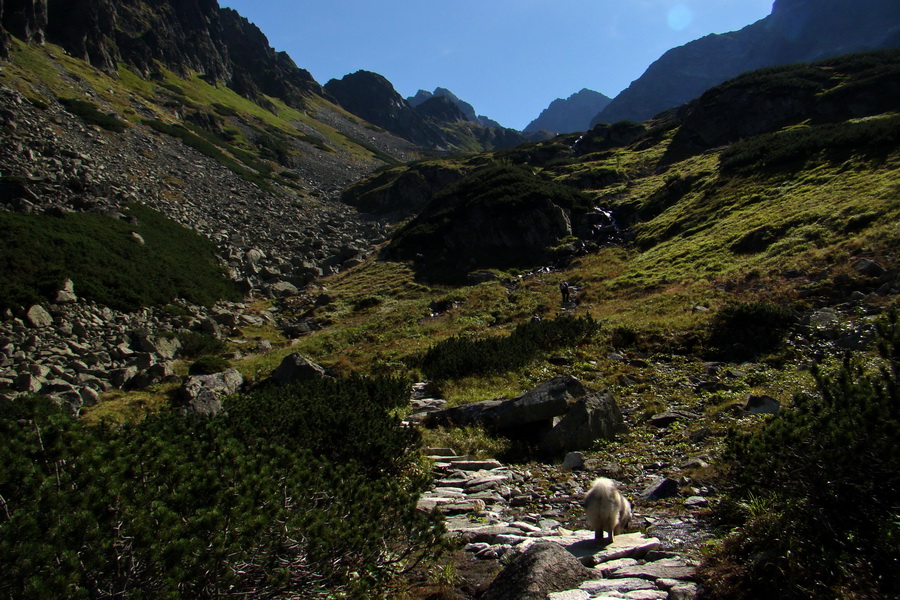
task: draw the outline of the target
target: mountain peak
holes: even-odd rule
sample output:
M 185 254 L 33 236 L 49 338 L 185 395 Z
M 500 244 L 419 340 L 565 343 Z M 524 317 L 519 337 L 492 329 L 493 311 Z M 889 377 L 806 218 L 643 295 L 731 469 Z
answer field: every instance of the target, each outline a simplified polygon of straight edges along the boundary
M 589 130 L 591 119 L 607 106 L 611 99 L 601 93 L 584 88 L 565 99 L 557 99 L 523 130 L 527 132 L 536 132 L 542 130 L 546 130 L 558 133 L 570 133 Z

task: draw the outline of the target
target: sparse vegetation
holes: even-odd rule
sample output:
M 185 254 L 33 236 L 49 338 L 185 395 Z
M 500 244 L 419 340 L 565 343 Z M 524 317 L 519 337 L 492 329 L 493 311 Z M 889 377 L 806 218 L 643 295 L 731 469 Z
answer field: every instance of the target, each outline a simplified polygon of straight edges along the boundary
M 198 358 L 191 364 L 188 371 L 190 375 L 208 375 L 216 373 L 220 373 L 226 370 L 230 367 L 229 361 L 221 356 L 209 355 L 203 355 Z
M 96 105 L 90 102 L 76 98 L 59 98 L 60 103 L 64 105 L 68 110 L 89 124 L 96 125 L 107 130 L 120 133 L 124 131 L 128 126 L 126 122 L 113 115 L 101 112 Z

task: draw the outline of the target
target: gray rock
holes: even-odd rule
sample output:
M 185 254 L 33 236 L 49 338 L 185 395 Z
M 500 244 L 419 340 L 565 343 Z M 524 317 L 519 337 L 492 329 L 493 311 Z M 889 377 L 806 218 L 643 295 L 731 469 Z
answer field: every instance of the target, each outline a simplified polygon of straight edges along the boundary
M 176 337 L 172 336 L 141 334 L 136 337 L 135 344 L 140 351 L 155 354 L 165 359 L 173 359 L 182 346 L 181 343 Z
M 74 292 L 74 282 L 70 279 L 66 279 L 61 289 L 57 293 L 54 302 L 57 304 L 67 304 L 76 302 L 78 299 Z
M 858 274 L 871 277 L 879 277 L 885 273 L 885 269 L 873 260 L 862 258 L 853 265 L 853 268 Z
M 564 416 L 550 430 L 542 436 L 539 443 L 541 450 L 547 453 L 553 453 L 590 448 L 599 439 L 611 440 L 619 433 L 623 433 L 627 430 L 615 399 L 609 393 L 605 394 L 591 394 L 575 402 Z
M 748 414 L 777 414 L 780 410 L 781 406 L 778 400 L 768 395 L 751 395 L 747 397 L 744 409 Z
M 565 457 L 562 464 L 562 468 L 570 471 L 583 469 L 585 465 L 584 455 L 580 452 L 569 452 Z
M 662 578 L 689 581 L 696 577 L 696 568 L 680 558 L 672 558 L 649 562 L 642 565 L 636 565 L 619 569 L 609 575 L 610 579 L 627 578 L 636 578 L 655 581 Z
M 482 600 L 546 600 L 548 594 L 573 589 L 596 574 L 585 567 L 559 544 L 545 542 L 532 545 L 499 573 L 482 596 Z
M 516 398 L 502 403 L 490 412 L 489 418 L 494 429 L 501 432 L 508 431 L 514 431 L 522 426 L 549 421 L 568 412 L 570 405 L 587 394 L 586 389 L 578 380 L 570 376 L 561 376 L 547 382 Z
M 703 508 L 709 506 L 709 500 L 702 496 L 692 496 L 685 500 L 684 505 L 685 507 L 694 508 Z
M 670 410 L 655 415 L 649 420 L 650 424 L 661 428 L 665 428 L 677 421 L 682 420 L 696 420 L 700 416 L 688 411 L 680 410 Z
M 25 316 L 26 320 L 32 327 L 40 329 L 51 326 L 54 321 L 52 316 L 40 305 L 34 305 L 28 309 Z
M 617 592 L 623 594 L 640 590 L 655 590 L 657 589 L 654 583 L 641 578 L 624 578 L 620 579 L 596 579 L 584 582 L 579 588 L 587 591 L 593 596 L 603 596 L 613 592 Z
M 132 379 L 138 374 L 138 368 L 132 366 L 128 367 L 120 368 L 109 371 L 108 378 L 113 387 L 121 389 L 125 388 Z
M 21 373 L 16 378 L 14 384 L 14 389 L 20 392 L 31 393 L 38 393 L 46 382 L 43 378 L 37 376 L 30 373 Z
M 287 281 L 277 281 L 268 285 L 267 288 L 269 292 L 273 297 L 280 298 L 284 298 L 299 295 L 299 289 L 293 284 Z
M 669 478 L 658 477 L 644 489 L 640 496 L 643 500 L 652 501 L 661 499 L 677 495 L 678 491 L 678 482 Z
M 293 353 L 283 359 L 280 365 L 272 374 L 271 379 L 279 385 L 289 385 L 322 378 L 326 377 L 325 369 L 297 353 Z
M 548 594 L 548 600 L 589 600 L 591 597 L 588 592 L 578 589 L 580 590 L 570 590 Z
M 668 589 L 668 600 L 695 600 L 700 597 L 700 591 L 698 585 L 692 582 L 682 582 Z
M 243 378 L 237 370 L 229 369 L 220 373 L 190 377 L 178 391 L 177 396 L 184 410 L 188 413 L 209 416 L 214 416 L 223 412 L 222 397 L 237 393 L 243 385 Z
M 81 398 L 82 406 L 87 407 L 93 406 L 99 402 L 100 396 L 99 392 L 91 387 L 86 386 L 79 389 L 78 392 Z

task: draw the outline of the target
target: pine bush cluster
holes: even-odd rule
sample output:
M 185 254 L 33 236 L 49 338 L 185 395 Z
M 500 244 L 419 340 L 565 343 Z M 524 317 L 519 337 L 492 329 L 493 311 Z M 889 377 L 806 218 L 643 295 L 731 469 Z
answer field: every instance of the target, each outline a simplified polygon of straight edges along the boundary
M 708 329 L 708 346 L 723 357 L 738 360 L 746 360 L 776 349 L 781 343 L 789 328 L 796 320 L 792 311 L 786 307 L 762 301 L 754 302 L 732 302 L 723 307 L 713 316 Z
M 589 340 L 600 327 L 588 314 L 584 317 L 563 316 L 552 320 L 533 321 L 520 324 L 509 336 L 481 338 L 454 337 L 438 343 L 425 354 L 422 361 L 422 370 L 429 379 L 440 380 L 507 372 L 525 366 L 543 352 L 565 347 L 574 347 Z
M 709 585 L 717 598 L 758 598 L 777 588 L 781 598 L 837 597 L 870 598 L 896 597 L 900 590 L 900 514 L 896 500 L 900 494 L 900 454 L 896 451 L 900 430 L 900 327 L 894 314 L 881 326 L 881 366 L 865 368 L 862 358 L 847 357 L 835 375 L 815 370 L 819 393 L 796 395 L 793 409 L 782 412 L 757 433 L 736 435 L 729 442 L 728 464 L 731 501 L 722 512 L 724 518 L 747 517 L 740 531 L 729 538 L 707 564 Z
M 326 597 L 365 596 L 399 572 L 440 551 L 442 529 L 436 516 L 416 510 L 416 500 L 429 481 L 416 462 L 417 433 L 403 427 L 390 411 L 407 398 L 408 387 L 400 380 L 355 378 L 266 391 L 235 397 L 226 402 L 227 415 L 212 418 L 186 417 L 174 411 L 149 418 L 134 426 L 87 426 L 40 397 L 0 403 L 0 557 L 0 598 L 99 598 Z

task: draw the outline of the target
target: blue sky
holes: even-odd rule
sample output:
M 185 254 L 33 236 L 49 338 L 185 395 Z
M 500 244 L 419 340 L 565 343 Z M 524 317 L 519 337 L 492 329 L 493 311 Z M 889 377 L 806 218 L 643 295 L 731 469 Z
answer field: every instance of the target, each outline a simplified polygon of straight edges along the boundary
M 286 51 L 300 67 L 308 70 L 321 84 L 361 69 L 377 72 L 386 77 L 403 97 L 413 96 L 418 89 L 445 87 L 473 105 L 477 112 L 499 121 L 504 126 L 522 129 L 555 99 L 589 88 L 614 97 L 667 50 L 711 33 L 733 32 L 770 14 L 773 0 L 259 0 L 220 0 L 220 6 L 233 8 L 260 28 L 276 51 Z

